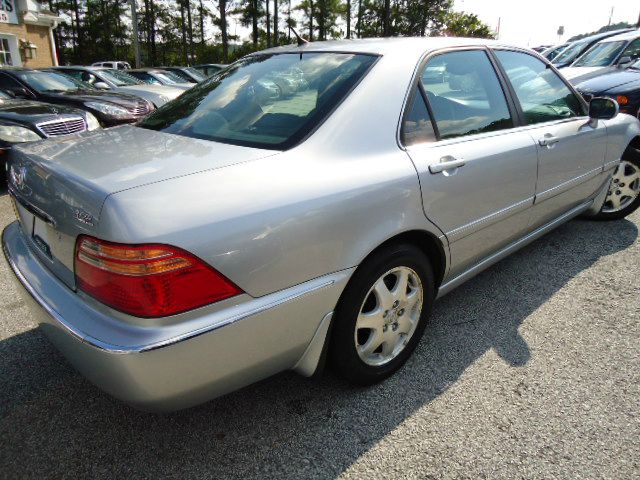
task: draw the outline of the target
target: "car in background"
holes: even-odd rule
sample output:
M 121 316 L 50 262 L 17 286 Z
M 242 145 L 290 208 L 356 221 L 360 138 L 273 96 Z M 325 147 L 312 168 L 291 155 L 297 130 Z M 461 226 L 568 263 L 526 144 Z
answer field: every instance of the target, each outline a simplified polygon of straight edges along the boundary
M 170 71 L 152 68 L 144 68 L 140 69 L 136 69 L 128 70 L 126 73 L 145 83 L 153 85 L 166 85 L 187 90 L 193 87 L 194 83 L 185 82 L 183 78 Z
M 552 45 L 539 45 L 541 46 L 532 47 L 532 50 L 537 51 L 535 52 L 541 53 L 546 50 L 552 47 Z
M 162 85 L 149 85 L 136 78 L 129 75 L 123 71 L 102 67 L 63 66 L 65 67 L 52 67 L 52 71 L 60 72 L 81 81 L 89 84 L 98 89 L 126 93 L 138 96 L 150 102 L 156 107 L 161 106 L 180 95 L 184 90 L 179 88 Z
M 607 67 L 619 65 L 623 66 L 632 62 L 636 59 L 640 57 L 640 30 L 634 30 L 629 32 L 611 37 L 597 43 L 589 49 L 572 64 L 562 70 L 563 75 L 573 83 L 578 83 L 585 79 L 585 75 L 590 74 Z
M 209 77 L 217 73 L 228 66 L 224 64 L 199 64 L 201 65 L 196 65 L 191 68 L 197 70 L 203 74 L 207 77 Z
M 610 67 L 600 70 L 594 74 L 586 75 L 587 79 L 575 85 L 576 88 L 588 102 L 595 97 L 608 97 L 617 101 L 621 113 L 626 113 L 640 118 L 640 59 L 623 68 L 615 67 Z
M 567 44 L 563 44 L 552 47 L 551 47 L 541 52 L 540 54 L 544 57 L 550 61 L 551 61 L 564 50 L 567 46 Z
M 568 44 L 568 46 L 553 59 L 552 62 L 556 68 L 562 68 L 570 65 L 585 52 L 595 44 L 607 38 L 635 30 L 630 28 L 604 32 L 589 36 L 575 41 Z
M 61 105 L 56 105 L 40 102 L 15 98 L 13 95 L 0 90 L 0 157 L 2 164 L 0 179 L 5 180 L 6 171 L 5 164 L 7 156 L 7 151 L 17 144 L 90 131 L 100 128 L 100 122 L 88 111 Z
M 96 62 L 91 65 L 94 66 L 99 66 L 116 69 L 121 70 L 126 70 L 131 69 L 131 65 L 128 62 L 124 61 L 104 61 L 100 62 Z
M 176 74 L 182 78 L 189 83 L 198 83 L 204 80 L 209 77 L 192 67 L 174 67 L 160 67 L 164 70 L 170 71 Z
M 103 128 L 121 124 L 137 122 L 154 110 L 153 105 L 140 97 L 111 91 L 97 90 L 89 85 L 60 73 L 13 67 L 0 68 L 0 89 L 5 91 L 18 98 L 29 100 L 36 100 L 53 104 L 79 108 L 90 112 L 97 117 Z

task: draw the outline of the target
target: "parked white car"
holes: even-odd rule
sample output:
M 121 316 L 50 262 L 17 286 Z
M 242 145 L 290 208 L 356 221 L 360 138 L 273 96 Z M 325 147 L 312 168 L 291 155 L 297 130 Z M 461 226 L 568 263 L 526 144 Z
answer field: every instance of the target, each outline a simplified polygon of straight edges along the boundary
M 131 69 L 131 65 L 128 62 L 124 61 L 103 61 L 99 62 L 96 62 L 91 65 L 94 66 L 99 66 L 116 69 L 120 70 L 124 70 Z
M 61 72 L 74 78 L 92 85 L 96 88 L 132 94 L 149 101 L 157 107 L 159 107 L 183 93 L 184 89 L 163 85 L 153 85 L 147 84 L 129 75 L 123 71 L 104 67 L 65 66 L 63 67 L 55 67 L 55 71 Z

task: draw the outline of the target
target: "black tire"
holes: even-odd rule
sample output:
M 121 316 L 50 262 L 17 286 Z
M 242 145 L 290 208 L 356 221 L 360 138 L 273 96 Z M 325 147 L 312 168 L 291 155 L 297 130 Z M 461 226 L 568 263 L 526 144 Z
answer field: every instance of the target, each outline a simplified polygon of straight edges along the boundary
M 369 385 L 382 381 L 397 371 L 413 353 L 422 336 L 431 313 L 435 296 L 435 286 L 433 270 L 429 260 L 424 253 L 414 246 L 404 244 L 391 246 L 374 253 L 356 271 L 344 291 L 337 305 L 333 322 L 331 342 L 329 348 L 329 365 L 338 375 L 357 385 Z M 387 272 L 397 267 L 408 267 L 419 277 L 422 287 L 422 307 L 417 325 L 403 350 L 387 363 L 379 366 L 373 366 L 366 363 L 361 359 L 356 349 L 355 340 L 356 322 L 362 306 L 374 284 Z
M 618 220 L 626 217 L 635 211 L 640 207 L 640 194 L 636 196 L 634 201 L 622 209 L 614 212 L 601 211 L 594 216 L 590 217 L 591 219 L 601 221 L 607 221 Z M 621 160 L 628 162 L 640 170 L 640 150 L 632 147 L 629 147 Z M 612 183 L 609 191 L 615 194 L 615 184 Z M 603 211 L 607 205 L 606 200 L 603 207 Z

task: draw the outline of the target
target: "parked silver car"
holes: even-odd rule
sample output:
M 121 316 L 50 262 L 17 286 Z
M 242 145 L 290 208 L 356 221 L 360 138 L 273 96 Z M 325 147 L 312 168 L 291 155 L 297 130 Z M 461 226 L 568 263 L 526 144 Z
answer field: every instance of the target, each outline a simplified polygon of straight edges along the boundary
M 424 330 L 435 300 L 490 265 L 580 213 L 602 219 L 620 218 L 638 207 L 640 186 L 640 122 L 620 113 L 613 99 L 593 99 L 589 107 L 564 79 L 536 53 L 484 40 L 443 38 L 325 41 L 277 48 L 248 56 L 149 115 L 142 123 L 17 148 L 10 167 L 10 189 L 19 219 L 3 231 L 3 249 L 36 319 L 54 343 L 83 374 L 111 394 L 143 409 L 167 410 L 188 407 L 290 368 L 309 377 L 327 362 L 340 374 L 356 384 L 372 384 L 396 372 L 413 352 Z M 296 71 L 297 90 L 278 97 L 270 79 Z M 444 74 L 422 76 L 434 61 Z
M 124 71 L 102 67 L 64 66 L 59 67 L 53 67 L 53 70 L 59 73 L 63 73 L 71 77 L 89 84 L 96 88 L 103 90 L 112 90 L 118 92 L 132 94 L 151 102 L 154 106 L 159 107 L 179 96 L 185 89 L 164 85 L 150 85 L 128 74 Z

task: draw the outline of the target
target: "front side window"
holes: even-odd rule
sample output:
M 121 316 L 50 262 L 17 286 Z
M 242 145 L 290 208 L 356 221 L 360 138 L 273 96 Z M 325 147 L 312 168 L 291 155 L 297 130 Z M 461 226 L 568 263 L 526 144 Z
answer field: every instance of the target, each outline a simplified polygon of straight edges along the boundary
M 546 64 L 533 56 L 525 53 L 512 51 L 496 50 L 495 53 L 503 67 L 520 103 L 527 124 L 532 124 L 575 117 L 585 114 L 581 103 L 578 98 L 566 85 L 554 71 L 548 68 Z
M 611 41 L 599 43 L 593 46 L 576 61 L 572 66 L 579 67 L 597 67 L 610 65 L 617 57 L 624 47 L 626 42 L 624 41 Z
M 444 53 L 433 58 L 427 64 L 421 78 L 441 139 L 456 137 L 494 131 L 513 127 L 513 123 L 502 88 L 487 54 L 481 50 Z
M 637 40 L 632 41 L 627 48 L 623 51 L 622 56 L 623 57 L 629 57 L 633 60 L 634 60 L 640 57 L 640 39 L 635 39 Z
M 235 63 L 221 74 L 204 81 L 155 111 L 139 125 L 145 128 L 191 137 L 262 148 L 285 149 L 295 144 L 320 123 L 328 114 L 351 90 L 378 58 L 371 55 L 344 53 L 284 53 L 251 55 Z
M 583 50 L 587 46 L 588 42 L 586 41 L 579 41 L 571 44 L 559 53 L 553 60 L 554 65 L 573 61 Z

